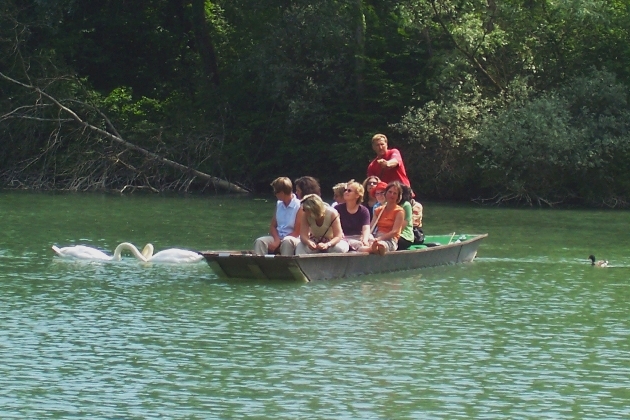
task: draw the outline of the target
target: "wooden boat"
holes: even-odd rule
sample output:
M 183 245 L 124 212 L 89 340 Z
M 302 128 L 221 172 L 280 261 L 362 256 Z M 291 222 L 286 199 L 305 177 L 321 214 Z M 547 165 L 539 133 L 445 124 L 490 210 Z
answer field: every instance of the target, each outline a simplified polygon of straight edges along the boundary
M 357 252 L 339 254 L 325 253 L 294 256 L 284 256 L 274 255 L 258 256 L 249 251 L 207 251 L 201 252 L 212 269 L 219 277 L 234 278 L 312 281 L 388 272 L 416 269 L 441 265 L 470 262 L 475 258 L 480 243 L 488 234 L 462 234 L 458 235 L 454 234 L 425 237 L 425 245 L 414 246 L 411 250 L 391 252 L 383 256 Z

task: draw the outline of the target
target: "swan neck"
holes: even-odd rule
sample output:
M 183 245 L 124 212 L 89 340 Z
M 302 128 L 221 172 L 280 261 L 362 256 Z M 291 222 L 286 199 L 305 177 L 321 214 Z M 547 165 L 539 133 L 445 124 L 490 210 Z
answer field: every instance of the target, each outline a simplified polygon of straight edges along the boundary
M 153 255 L 154 251 L 154 248 L 152 244 L 151 243 L 147 243 L 141 252 L 144 257 L 148 260 L 150 260 Z
M 121 255 L 124 250 L 128 250 L 132 253 L 134 257 L 144 262 L 148 261 L 133 244 L 127 242 L 123 242 L 118 245 L 115 250 L 112 259 L 115 260 L 121 260 Z

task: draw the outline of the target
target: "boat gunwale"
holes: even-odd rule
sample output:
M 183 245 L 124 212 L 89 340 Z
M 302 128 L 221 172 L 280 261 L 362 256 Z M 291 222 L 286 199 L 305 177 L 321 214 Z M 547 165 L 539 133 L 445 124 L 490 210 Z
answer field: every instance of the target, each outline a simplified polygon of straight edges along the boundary
M 252 258 L 271 259 L 294 260 L 312 258 L 353 257 L 364 257 L 374 255 L 367 252 L 328 253 L 321 253 L 305 254 L 286 256 L 269 254 L 267 255 L 255 255 L 253 251 L 233 250 L 207 250 L 198 252 L 205 257 L 217 257 L 222 258 L 226 257 L 237 258 Z M 489 234 L 465 234 L 468 236 L 472 236 L 472 238 L 457 242 L 455 241 L 447 244 L 417 249 L 413 249 L 398 251 L 394 251 L 385 254 L 385 258 L 388 255 L 406 255 L 426 252 L 460 246 L 486 238 Z

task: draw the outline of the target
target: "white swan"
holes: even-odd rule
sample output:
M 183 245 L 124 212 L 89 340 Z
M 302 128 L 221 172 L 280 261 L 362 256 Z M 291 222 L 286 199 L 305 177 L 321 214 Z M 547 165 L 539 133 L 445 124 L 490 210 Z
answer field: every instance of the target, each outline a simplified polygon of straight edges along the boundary
M 120 261 L 122 252 L 126 250 L 130 251 L 136 258 L 144 262 L 148 261 L 143 254 L 132 244 L 127 242 L 122 242 L 115 249 L 113 256 L 110 256 L 99 250 L 91 247 L 80 245 L 60 248 L 56 246 L 52 246 L 53 251 L 59 256 L 63 258 L 70 258 L 87 260 L 110 261 Z
M 147 262 L 183 263 L 195 263 L 201 261 L 204 257 L 197 252 L 183 249 L 174 248 L 163 250 L 153 255 L 154 248 L 152 244 L 148 242 L 142 250 L 142 255 L 145 257 Z

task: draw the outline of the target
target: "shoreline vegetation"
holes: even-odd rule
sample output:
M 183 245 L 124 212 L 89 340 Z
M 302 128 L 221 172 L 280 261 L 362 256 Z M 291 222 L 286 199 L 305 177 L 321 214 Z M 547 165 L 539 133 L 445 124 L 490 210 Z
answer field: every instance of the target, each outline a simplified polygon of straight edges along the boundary
M 429 0 L 290 2 L 268 1 L 262 9 L 258 2 L 148 0 L 137 5 L 118 0 L 89 4 L 70 0 L 28 1 L 5 0 L 0 9 L 0 188 L 73 191 L 230 192 L 266 192 L 272 179 L 282 175 L 292 179 L 308 174 L 320 179 L 324 190 L 347 179 L 362 180 L 372 155 L 370 140 L 374 132 L 386 133 L 391 146 L 401 150 L 414 191 L 427 200 L 469 201 L 485 205 L 557 207 L 569 205 L 616 208 L 630 208 L 630 45 L 630 11 L 621 1 L 514 2 Z

